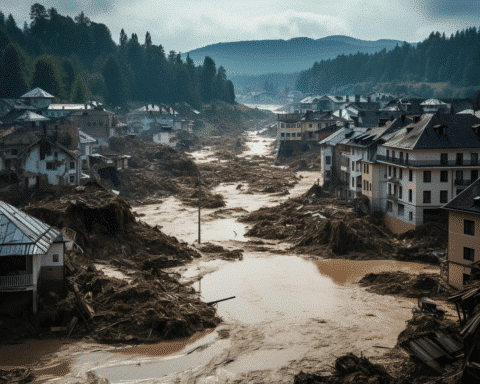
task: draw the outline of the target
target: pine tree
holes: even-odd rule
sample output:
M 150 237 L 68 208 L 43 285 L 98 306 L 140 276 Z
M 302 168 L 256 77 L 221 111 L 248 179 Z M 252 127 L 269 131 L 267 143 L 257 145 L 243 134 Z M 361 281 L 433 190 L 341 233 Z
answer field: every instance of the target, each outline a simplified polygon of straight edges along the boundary
M 120 67 L 116 59 L 112 56 L 110 56 L 102 72 L 105 82 L 107 89 L 106 102 L 111 105 L 118 106 L 124 104 L 126 101 L 126 94 L 124 85 L 123 78 Z
M 145 38 L 145 43 L 146 47 L 150 47 L 152 44 L 151 36 L 149 32 L 147 30 Z
M 120 46 L 123 47 L 127 44 L 128 38 L 123 28 L 121 29 L 120 38 Z
M 215 96 L 214 85 L 216 77 L 216 68 L 215 63 L 209 56 L 205 57 L 200 77 L 200 91 L 203 102 L 209 103 L 213 100 Z
M 71 97 L 71 102 L 74 103 L 84 103 L 86 100 L 86 92 L 83 83 L 80 79 L 77 79 L 74 84 Z
M 60 96 L 60 88 L 56 73 L 53 65 L 49 60 L 45 59 L 39 59 L 35 65 L 35 69 L 32 81 L 32 89 L 36 88 L 38 87 L 55 96 Z
M 0 98 L 18 98 L 22 95 L 27 92 L 27 85 L 22 70 L 22 61 L 18 48 L 11 44 L 5 50 L 3 62 L 3 78 L 0 82 Z

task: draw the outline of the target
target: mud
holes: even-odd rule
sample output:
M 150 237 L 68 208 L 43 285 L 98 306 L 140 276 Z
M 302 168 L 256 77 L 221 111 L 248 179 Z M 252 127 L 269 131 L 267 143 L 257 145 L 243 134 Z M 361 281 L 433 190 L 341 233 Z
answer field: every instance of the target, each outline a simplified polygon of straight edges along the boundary
M 352 205 L 321 190 L 320 186 L 314 185 L 309 191 L 299 198 L 290 199 L 276 207 L 262 208 L 243 217 L 241 221 L 254 225 L 245 235 L 274 240 L 282 240 L 292 244 L 291 251 L 328 258 L 346 258 L 362 260 L 369 259 L 394 259 L 408 261 L 424 261 L 434 263 L 439 262 L 432 254 L 433 250 L 445 248 L 448 237 L 447 231 L 432 224 L 425 225 L 417 231 L 413 231 L 402 237 L 398 238 L 390 233 L 381 220 L 369 215 L 361 216 L 355 213 Z
M 417 298 L 422 293 L 427 292 L 431 298 L 444 299 L 457 291 L 444 282 L 442 278 L 437 274 L 425 273 L 414 275 L 403 272 L 384 272 L 382 273 L 370 273 L 364 276 L 359 282 L 362 287 L 368 287 L 368 291 L 385 295 L 393 295 L 412 298 Z

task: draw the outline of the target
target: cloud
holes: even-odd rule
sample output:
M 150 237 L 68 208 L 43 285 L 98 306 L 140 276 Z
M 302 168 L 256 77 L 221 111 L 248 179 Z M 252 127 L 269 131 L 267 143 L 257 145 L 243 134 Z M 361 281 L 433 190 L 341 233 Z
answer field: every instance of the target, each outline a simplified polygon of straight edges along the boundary
M 433 19 L 442 18 L 472 17 L 480 15 L 480 0 L 437 0 L 433 1 L 427 0 L 419 1 L 419 5 L 426 16 Z

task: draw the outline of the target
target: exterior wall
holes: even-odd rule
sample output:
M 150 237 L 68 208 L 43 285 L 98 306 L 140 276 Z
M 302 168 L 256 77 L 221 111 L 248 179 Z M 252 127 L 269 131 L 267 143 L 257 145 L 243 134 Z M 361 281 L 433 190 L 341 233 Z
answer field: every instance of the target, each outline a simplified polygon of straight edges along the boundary
M 168 145 L 171 146 L 175 146 L 177 142 L 175 139 L 176 135 L 174 132 L 160 132 L 154 135 L 153 136 L 153 141 L 158 144 Z
M 78 161 L 72 158 L 60 149 L 53 147 L 51 153 L 42 160 L 40 160 L 40 146 L 38 145 L 31 149 L 24 161 L 24 167 L 25 171 L 40 175 L 46 175 L 48 178 L 48 183 L 52 185 L 77 184 L 79 179 L 79 170 Z M 56 165 L 56 169 L 47 169 L 47 163 L 53 163 Z M 74 169 L 70 169 L 70 163 L 74 162 Z M 70 176 L 74 176 L 74 181 L 70 182 Z M 55 157 L 55 152 L 58 155 Z
M 84 112 L 72 115 L 72 121 L 79 126 L 79 128 L 87 134 L 97 139 L 108 139 L 110 136 L 110 130 L 113 126 L 113 117 L 114 115 L 106 111 L 90 110 Z
M 448 283 L 457 288 L 462 289 L 463 287 L 463 274 L 470 274 L 470 269 L 468 266 L 475 262 L 480 261 L 480 215 L 478 215 L 453 211 L 449 211 L 449 228 L 448 251 L 449 272 Z M 475 236 L 468 235 L 464 234 L 464 220 L 471 220 L 475 222 L 474 230 Z M 466 247 L 474 249 L 474 261 L 471 261 L 464 259 L 463 248 Z
M 278 138 L 280 140 L 302 140 L 302 129 L 301 125 L 303 125 L 299 122 L 293 123 L 287 123 L 279 121 L 277 126 Z
M 333 168 L 333 151 L 331 146 L 323 146 L 321 149 L 321 168 L 322 178 L 325 182 L 331 180 L 334 171 Z M 327 164 L 326 158 L 329 157 L 330 159 L 330 164 Z
M 388 213 L 384 213 L 384 222 L 388 229 L 394 233 L 399 234 L 415 228 L 415 226 L 397 218 L 392 215 Z

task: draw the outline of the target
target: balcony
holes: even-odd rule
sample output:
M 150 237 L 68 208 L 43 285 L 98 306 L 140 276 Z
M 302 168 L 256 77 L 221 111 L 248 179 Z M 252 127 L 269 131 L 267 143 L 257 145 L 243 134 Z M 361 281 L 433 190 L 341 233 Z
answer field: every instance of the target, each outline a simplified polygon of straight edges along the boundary
M 18 274 L 20 275 L 4 276 L 0 276 L 0 288 L 15 288 L 25 286 L 31 286 L 33 283 L 32 274 Z
M 376 156 L 377 161 L 383 162 L 391 164 L 412 167 L 459 167 L 480 166 L 479 162 L 475 160 L 463 160 L 462 162 L 458 162 L 455 159 L 446 161 L 436 160 L 427 161 L 421 160 L 408 160 L 397 158 L 388 157 L 381 155 Z
M 467 186 L 471 184 L 472 182 L 472 180 L 460 179 L 455 179 L 454 182 L 455 186 Z
M 398 201 L 398 195 L 396 194 L 387 194 L 387 200 Z

